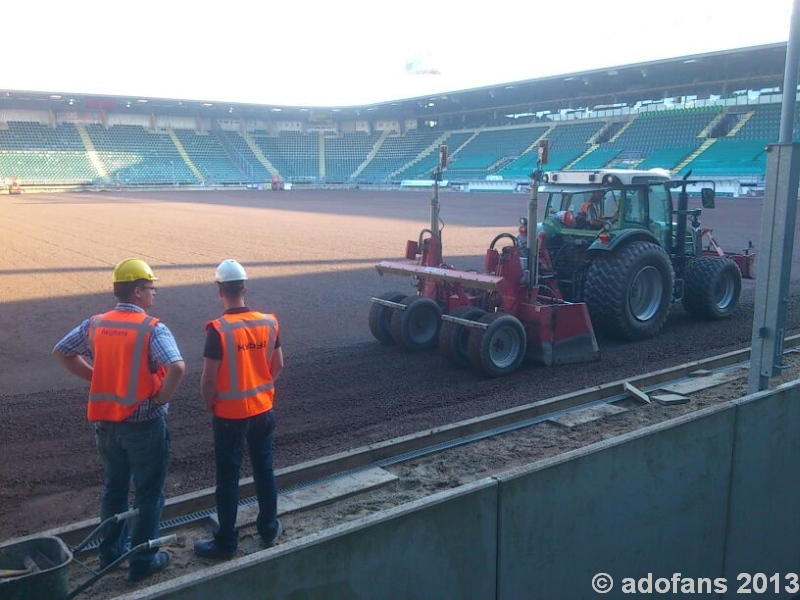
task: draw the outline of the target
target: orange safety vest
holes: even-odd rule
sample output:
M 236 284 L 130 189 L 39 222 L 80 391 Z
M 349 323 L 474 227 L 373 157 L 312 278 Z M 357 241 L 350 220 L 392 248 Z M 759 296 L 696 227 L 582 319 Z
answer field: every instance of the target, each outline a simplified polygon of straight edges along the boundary
M 580 212 L 586 213 L 589 218 L 596 220 L 600 218 L 600 212 L 599 208 L 597 204 L 590 201 L 585 201 L 580 210 Z
M 220 334 L 223 356 L 218 374 L 214 413 L 217 417 L 231 419 L 243 419 L 269 411 L 273 407 L 274 381 L 269 365 L 274 352 L 279 330 L 278 322 L 275 316 L 254 311 L 238 313 L 230 313 L 209 322 Z
M 593 227 L 601 227 L 603 226 L 608 222 L 602 217 L 601 208 L 597 203 L 590 201 L 585 201 L 581 208 L 581 212 L 586 214 L 589 224 Z
M 89 343 L 94 357 L 87 412 L 89 421 L 124 421 L 133 413 L 141 402 L 155 395 L 161 386 L 167 371 L 162 365 L 155 374 L 150 371 L 148 352 L 152 332 L 159 320 L 144 313 L 112 310 L 106 313 L 94 316 L 89 329 Z

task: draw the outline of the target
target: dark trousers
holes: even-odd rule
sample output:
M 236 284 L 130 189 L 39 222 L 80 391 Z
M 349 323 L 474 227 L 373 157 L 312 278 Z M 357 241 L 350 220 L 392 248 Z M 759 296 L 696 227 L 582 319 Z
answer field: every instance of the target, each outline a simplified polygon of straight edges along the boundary
M 219 527 L 213 534 L 220 549 L 234 551 L 238 545 L 238 531 L 235 526 L 239 499 L 239 482 L 244 444 L 247 443 L 259 507 L 257 529 L 263 540 L 268 541 L 273 539 L 278 530 L 277 507 L 278 488 L 274 472 L 273 443 L 275 424 L 274 410 L 244 419 L 225 419 L 214 416 L 212 421 L 214 438 L 216 469 L 216 498 Z
M 99 555 L 107 562 L 113 561 L 124 553 L 129 540 L 132 547 L 158 537 L 160 520 L 164 502 L 163 490 L 169 462 L 170 448 L 169 432 L 164 417 L 142 422 L 98 422 L 95 426 L 95 441 L 104 469 L 104 486 L 101 504 L 101 521 L 129 509 L 129 493 L 131 481 L 135 485 L 134 506 L 140 512 L 133 520 L 128 541 L 129 526 L 127 521 L 109 524 L 99 546 Z M 157 548 L 137 553 L 129 558 L 132 569 L 148 567 Z

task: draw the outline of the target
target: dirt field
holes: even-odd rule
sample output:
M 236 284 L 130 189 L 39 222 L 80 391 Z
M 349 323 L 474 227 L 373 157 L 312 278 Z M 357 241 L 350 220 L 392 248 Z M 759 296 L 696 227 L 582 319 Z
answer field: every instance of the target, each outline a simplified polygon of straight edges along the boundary
M 546 397 L 748 346 L 751 342 L 754 282 L 745 280 L 740 306 L 731 319 L 714 323 L 691 321 L 679 306 L 674 307 L 665 331 L 654 340 L 628 345 L 600 338 L 602 360 L 587 365 L 550 367 L 528 364 L 510 377 L 492 381 L 448 366 L 436 351 L 411 354 L 376 343 L 366 326 L 370 296 L 391 290 L 412 292 L 406 278 L 379 276 L 373 266 L 382 259 L 401 257 L 407 239 L 414 239 L 429 222 L 430 192 L 375 193 L 362 191 L 208 192 L 0 196 L 0 362 L 0 541 L 98 515 L 101 473 L 90 428 L 85 420 L 85 385 L 59 368 L 49 351 L 60 336 L 87 316 L 113 307 L 110 279 L 112 265 L 129 255 L 146 258 L 160 278 L 154 313 L 173 330 L 187 363 L 187 375 L 172 404 L 169 418 L 173 451 L 166 495 L 174 496 L 214 485 L 210 421 L 201 406 L 199 383 L 205 322 L 220 313 L 212 272 L 222 258 L 235 257 L 248 268 L 250 306 L 278 314 L 287 366 L 279 382 L 276 400 L 279 420 L 275 449 L 278 468 L 454 421 L 516 406 Z M 442 192 L 445 260 L 464 268 L 479 268 L 488 242 L 500 231 L 514 232 L 518 218 L 528 210 L 526 195 L 474 195 Z M 726 250 L 741 250 L 750 239 L 758 247 L 761 200 L 720 200 L 716 211 L 705 211 L 703 220 Z M 800 329 L 800 310 L 794 293 L 788 308 L 787 335 Z

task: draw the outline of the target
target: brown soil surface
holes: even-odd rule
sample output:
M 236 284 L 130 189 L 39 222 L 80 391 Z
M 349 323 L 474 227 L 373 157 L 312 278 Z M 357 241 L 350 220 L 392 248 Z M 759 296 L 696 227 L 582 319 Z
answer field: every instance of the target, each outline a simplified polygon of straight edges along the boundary
M 128 256 L 142 256 L 150 262 L 160 279 L 154 313 L 172 329 L 187 361 L 187 375 L 172 404 L 169 419 L 173 452 L 166 492 L 169 497 L 213 486 L 213 458 L 209 419 L 198 398 L 204 323 L 221 312 L 212 280 L 216 263 L 229 256 L 240 260 L 250 272 L 249 298 L 252 307 L 278 314 L 287 366 L 279 382 L 276 401 L 279 420 L 275 449 L 278 468 L 441 425 L 751 345 L 755 282 L 745 280 L 739 309 L 722 323 L 693 321 L 676 305 L 663 332 L 655 339 L 632 344 L 600 338 L 601 361 L 579 365 L 548 367 L 527 363 L 512 376 L 489 380 L 470 371 L 451 368 L 435 350 L 411 354 L 376 342 L 366 326 L 370 297 L 391 290 L 412 293 L 407 278 L 378 275 L 373 267 L 378 261 L 402 256 L 406 239 L 416 239 L 421 229 L 429 226 L 430 192 L 374 192 L 358 191 L 218 192 L 34 195 L 0 197 L 0 329 L 0 446 L 0 541 L 97 516 L 101 475 L 90 428 L 85 420 L 85 385 L 60 369 L 49 353 L 55 341 L 86 316 L 113 307 L 109 276 L 114 263 Z M 444 191 L 441 196 L 445 260 L 462 268 L 480 268 L 488 242 L 500 231 L 514 232 L 518 217 L 527 212 L 527 195 L 471 195 Z M 759 248 L 761 200 L 723 200 L 702 219 L 726 250 L 739 251 L 751 241 Z M 788 335 L 800 329 L 800 312 L 795 294 L 790 295 L 786 325 Z
M 649 404 L 630 396 L 613 404 L 620 412 L 601 411 L 602 407 L 580 409 L 571 414 L 573 423 L 557 419 L 543 421 L 527 427 L 386 467 L 397 479 L 382 487 L 333 501 L 319 507 L 280 515 L 286 530 L 276 546 L 280 547 L 285 544 L 440 492 L 484 479 L 491 476 L 625 433 L 631 432 L 746 395 L 748 391 L 748 370 L 740 365 L 729 368 L 727 382 L 685 393 L 688 402 L 663 406 L 653 399 Z M 220 563 L 216 560 L 200 559 L 193 554 L 193 541 L 208 538 L 212 525 L 206 520 L 179 529 L 177 542 L 167 547 L 173 562 L 168 570 L 135 587 L 127 582 L 125 570 L 102 575 L 104 579 L 83 593 L 86 599 L 103 600 L 125 594 L 135 589 L 193 573 Z M 254 525 L 241 526 L 236 559 L 264 550 Z M 784 360 L 785 371 L 770 380 L 770 389 L 796 379 L 800 373 L 800 353 L 788 353 Z M 74 563 L 70 571 L 72 590 L 90 578 L 85 570 Z M 95 556 L 80 555 L 92 568 L 98 569 Z M 247 512 L 252 522 L 256 506 L 240 510 L 240 517 Z M 703 385 L 705 378 L 699 376 L 690 383 Z

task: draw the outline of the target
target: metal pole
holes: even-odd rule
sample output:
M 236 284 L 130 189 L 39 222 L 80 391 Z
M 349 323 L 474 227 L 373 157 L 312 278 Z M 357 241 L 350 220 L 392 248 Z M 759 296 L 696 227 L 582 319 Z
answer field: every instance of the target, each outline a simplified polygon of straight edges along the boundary
M 439 149 L 439 160 L 434 172 L 433 193 L 431 200 L 430 221 L 430 227 L 432 234 L 436 239 L 437 244 L 435 261 L 436 265 L 442 262 L 442 238 L 439 215 L 440 204 L 439 199 L 439 186 L 440 182 L 443 178 L 443 172 L 449 164 L 449 153 L 447 145 L 441 145 Z
M 537 149 L 537 158 L 535 170 L 531 175 L 531 190 L 528 209 L 527 241 L 528 258 L 528 265 L 523 276 L 525 284 L 530 288 L 537 287 L 536 292 L 538 296 L 539 247 L 538 242 L 538 187 L 541 180 L 543 166 L 549 162 L 549 152 L 550 144 L 549 140 L 540 140 Z
M 759 254 L 757 258 L 757 276 L 749 377 L 749 393 L 767 389 L 770 377 L 778 375 L 781 370 L 786 317 L 796 214 L 800 168 L 800 145 L 792 142 L 795 105 L 797 98 L 797 73 L 800 48 L 800 0 L 794 0 L 793 10 L 786 56 L 779 141 L 767 147 L 768 157 Z
M 800 58 L 800 0 L 794 0 L 793 10 L 787 47 L 784 78 L 780 131 L 778 143 L 790 143 L 793 139 L 793 126 L 797 91 L 798 65 Z
M 528 210 L 527 239 L 528 258 L 529 256 L 528 266 L 524 275 L 525 282 L 530 289 L 538 285 L 538 269 L 539 251 L 537 234 L 538 222 L 538 189 L 541 171 L 541 159 L 538 159 L 535 171 L 531 175 L 532 179 Z

